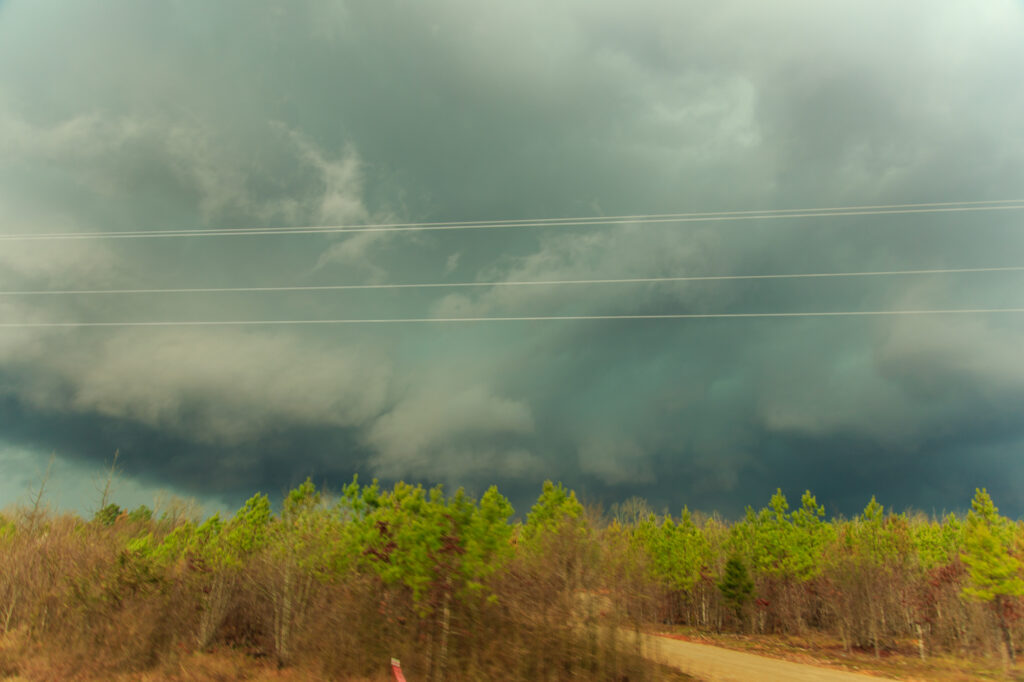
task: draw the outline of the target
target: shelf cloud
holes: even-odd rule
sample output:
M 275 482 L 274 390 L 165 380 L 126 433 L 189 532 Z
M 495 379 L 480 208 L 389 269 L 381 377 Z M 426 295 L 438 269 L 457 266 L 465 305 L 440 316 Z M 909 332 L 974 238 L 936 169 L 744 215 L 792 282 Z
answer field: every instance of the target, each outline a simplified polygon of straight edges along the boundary
M 177 2 L 155 7 L 117 0 L 97 8 L 66 0 L 5 0 L 0 15 L 0 233 L 69 233 L 515 219 L 1024 199 L 1024 7 L 1010 0 L 971 5 L 949 1 L 804 3 L 534 0 L 499 6 L 463 0 Z M 1024 439 L 1024 315 L 869 318 L 626 320 L 272 327 L 0 329 L 0 459 L 44 464 L 51 451 L 73 472 L 99 470 L 117 448 L 131 486 L 164 486 L 217 504 L 233 504 L 259 489 L 276 494 L 307 476 L 339 486 L 353 475 L 507 490 L 521 512 L 546 478 L 558 479 L 604 505 L 637 495 L 676 512 L 683 505 L 734 514 L 780 487 L 792 494 L 810 487 L 832 512 L 856 513 L 874 493 L 888 505 L 940 510 L 965 507 L 975 486 L 987 486 L 1005 512 L 1024 514 L 1020 445 Z M 987 267 L 1024 265 L 1021 211 L 1008 210 L 763 220 L 378 233 L 0 242 L 0 322 L 266 320 L 812 311 L 1021 307 L 1022 274 L 1010 272 L 851 278 L 396 290 L 25 296 L 16 291 L 544 280 Z M 93 490 L 62 487 L 63 505 L 88 509 Z M 17 501 L 14 487 L 0 489 L 0 505 Z

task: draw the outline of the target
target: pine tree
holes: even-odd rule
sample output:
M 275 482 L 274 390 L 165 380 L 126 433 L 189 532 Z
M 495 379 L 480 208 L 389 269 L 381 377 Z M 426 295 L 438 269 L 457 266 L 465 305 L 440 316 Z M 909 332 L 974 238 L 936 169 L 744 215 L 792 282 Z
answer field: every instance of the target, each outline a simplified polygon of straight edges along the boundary
M 990 604 L 997 618 L 1009 659 L 1013 661 L 1015 654 L 1013 640 L 1006 613 L 1013 599 L 1024 595 L 1024 581 L 1021 577 L 1023 567 L 1020 560 L 1011 553 L 1013 546 L 1013 529 L 1007 519 L 1001 517 L 986 489 L 977 489 L 967 518 L 962 559 L 967 566 L 970 584 L 962 590 L 966 596 Z
M 738 621 L 742 624 L 742 614 L 743 608 L 753 595 L 754 585 L 749 575 L 746 565 L 740 557 L 734 555 L 727 560 L 722 577 L 718 584 L 719 589 L 728 605 L 733 609 Z
M 583 512 L 583 506 L 577 499 L 575 492 L 567 489 L 561 483 L 555 484 L 550 481 L 544 481 L 542 493 L 527 516 L 527 521 L 523 528 L 524 539 L 530 541 L 549 534 L 558 532 L 567 523 L 582 522 Z

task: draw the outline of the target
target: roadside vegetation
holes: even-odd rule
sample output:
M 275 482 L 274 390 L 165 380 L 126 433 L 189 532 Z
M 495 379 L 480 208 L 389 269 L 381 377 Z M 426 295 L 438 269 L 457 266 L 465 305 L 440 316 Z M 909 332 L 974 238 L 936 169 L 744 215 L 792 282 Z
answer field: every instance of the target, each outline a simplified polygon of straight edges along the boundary
M 94 518 L 47 514 L 38 501 L 0 516 L 0 679 L 320 679 L 385 680 L 391 657 L 400 658 L 408 680 L 672 680 L 670 673 L 645 660 L 630 631 L 661 628 L 741 641 L 831 642 L 834 654 L 885 659 L 897 654 L 924 662 L 960 659 L 1006 673 L 1024 639 L 1021 554 L 1024 525 L 1001 516 L 985 490 L 978 490 L 966 517 L 932 518 L 888 511 L 873 499 L 855 519 L 829 519 L 810 492 L 793 509 L 780 491 L 762 508 L 733 523 L 683 510 L 679 516 L 651 513 L 640 499 L 615 507 L 608 516 L 587 510 L 564 486 L 546 483 L 534 507 L 517 523 L 509 501 L 493 487 L 479 497 L 398 483 L 391 490 L 355 481 L 331 495 L 307 481 L 288 494 L 277 511 L 264 494 L 252 497 L 231 517 L 201 517 L 184 508 L 122 510 L 105 495 Z
M 819 660 L 845 661 L 893 675 L 902 667 L 905 675 L 936 680 L 940 670 L 955 677 L 958 670 L 990 675 L 1011 674 L 1022 642 L 1024 524 L 1001 516 L 986 490 L 977 490 L 965 518 L 950 514 L 941 519 L 887 510 L 872 497 L 860 516 L 827 520 L 823 508 L 808 491 L 794 509 L 780 491 L 759 511 L 748 508 L 745 517 L 732 524 L 684 511 L 677 517 L 634 514 L 628 530 L 648 561 L 648 575 L 661 588 L 657 621 L 674 626 L 670 631 L 710 637 L 720 642 L 789 654 L 820 652 Z
M 388 490 L 354 481 L 335 495 L 325 494 L 308 481 L 289 493 L 277 514 L 266 495 L 255 495 L 229 519 L 216 514 L 203 520 L 180 508 L 157 514 L 144 507 L 128 511 L 108 502 L 90 519 L 44 514 L 38 503 L 0 518 L 0 679 L 113 679 L 118 675 L 148 675 L 150 679 L 236 679 L 281 669 L 301 676 L 280 679 L 388 679 L 390 658 L 400 658 L 408 680 L 638 680 L 671 679 L 628 644 L 623 632 L 640 627 L 646 581 L 627 535 L 607 536 L 570 491 L 549 482 L 523 523 L 512 524 L 513 508 L 494 487 L 475 500 L 461 490 L 449 495 L 400 482 Z

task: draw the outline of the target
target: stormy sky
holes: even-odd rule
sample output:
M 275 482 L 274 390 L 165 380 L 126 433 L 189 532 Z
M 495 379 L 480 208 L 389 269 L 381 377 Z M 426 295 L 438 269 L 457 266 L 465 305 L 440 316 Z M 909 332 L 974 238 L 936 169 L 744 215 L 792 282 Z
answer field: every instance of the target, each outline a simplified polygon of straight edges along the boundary
M 798 1 L 556 0 L 242 0 L 141 3 L 136 0 L 0 0 L 0 235 L 469 221 L 1021 199 L 1024 195 L 1024 6 L 1017 0 Z M 777 486 L 794 496 L 809 487 L 832 513 L 857 513 L 872 494 L 895 508 L 962 509 L 976 486 L 987 486 L 1004 513 L 1024 514 L 1024 313 L 924 316 L 614 320 L 312 326 L 0 328 L 0 506 L 22 502 L 54 452 L 51 503 L 89 511 L 103 465 L 120 449 L 119 501 L 150 504 L 156 489 L 198 498 L 210 508 L 231 507 L 258 489 L 276 495 L 308 476 L 337 486 L 359 475 L 466 487 L 477 494 L 494 482 L 522 509 L 549 477 L 606 506 L 636 494 L 676 512 L 682 505 L 729 514 L 764 504 Z M 592 285 L 222 293 L 26 295 L 18 291 L 469 282 L 1007 267 L 1024 265 L 1021 210 L 706 222 L 629 223 L 595 226 L 173 238 L 0 240 L 0 322 L 267 320 L 946 309 L 1024 307 L 1024 272 Z

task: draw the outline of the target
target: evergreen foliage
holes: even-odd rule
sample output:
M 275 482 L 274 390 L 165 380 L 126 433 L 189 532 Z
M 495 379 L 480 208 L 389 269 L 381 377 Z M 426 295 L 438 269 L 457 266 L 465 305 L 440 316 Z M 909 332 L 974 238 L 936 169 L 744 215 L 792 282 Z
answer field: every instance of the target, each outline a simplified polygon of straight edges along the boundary
M 742 622 L 742 612 L 744 607 L 751 599 L 754 592 L 754 584 L 749 575 L 746 565 L 740 556 L 732 556 L 726 561 L 722 577 L 717 585 L 728 607 L 732 609 L 738 621 Z
M 999 597 L 1018 597 L 1024 595 L 1024 580 L 1022 576 L 1022 563 L 1015 555 L 1017 540 L 1014 527 L 1008 520 L 1000 516 L 991 498 L 985 489 L 977 489 L 966 523 L 963 552 L 961 556 L 968 569 L 969 584 L 963 588 L 965 595 L 988 603 Z
M 1012 660 L 1015 656 L 1015 645 L 1009 618 L 1013 602 L 1024 594 L 1024 579 L 1022 575 L 1022 563 L 1015 554 L 1020 540 L 1013 525 L 998 514 L 998 510 L 985 489 L 977 489 L 967 517 L 962 558 L 967 567 L 969 581 L 962 592 L 969 597 L 990 604 L 999 625 L 1007 655 Z
M 121 513 L 121 509 L 117 504 L 111 503 L 98 510 L 95 515 L 94 520 L 105 526 L 109 526 L 113 525 L 118 517 Z

